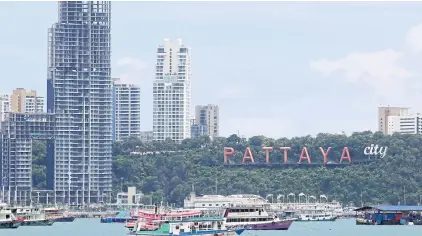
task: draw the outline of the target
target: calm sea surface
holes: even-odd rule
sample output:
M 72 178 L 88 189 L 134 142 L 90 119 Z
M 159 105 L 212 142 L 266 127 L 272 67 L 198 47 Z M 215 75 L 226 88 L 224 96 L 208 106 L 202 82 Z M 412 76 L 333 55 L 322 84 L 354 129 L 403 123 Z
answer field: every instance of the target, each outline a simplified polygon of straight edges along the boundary
M 422 226 L 373 226 L 355 225 L 354 219 L 346 219 L 333 222 L 294 222 L 288 231 L 245 231 L 241 236 L 280 236 L 284 235 L 293 236 L 372 236 L 377 235 L 388 236 L 411 235 L 421 235 L 422 230 Z M 0 236 L 124 236 L 127 231 L 122 224 L 101 224 L 99 219 L 77 219 L 72 223 L 56 223 L 52 226 L 48 227 L 20 227 L 17 229 L 0 229 Z

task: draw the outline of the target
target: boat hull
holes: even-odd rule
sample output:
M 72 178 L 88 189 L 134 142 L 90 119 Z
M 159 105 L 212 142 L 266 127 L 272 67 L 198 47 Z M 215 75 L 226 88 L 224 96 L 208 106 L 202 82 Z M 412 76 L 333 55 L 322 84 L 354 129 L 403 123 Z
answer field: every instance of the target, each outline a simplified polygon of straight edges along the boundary
M 48 220 L 41 220 L 37 221 L 26 221 L 22 222 L 22 226 L 49 226 L 53 225 L 54 221 Z
M 129 218 L 131 219 L 126 218 L 101 218 L 100 221 L 102 223 L 126 223 L 128 221 L 133 219 Z
M 288 230 L 291 225 L 293 221 L 289 220 L 285 221 L 278 221 L 269 223 L 265 223 L 249 224 L 245 226 L 245 229 L 248 230 Z
M 59 217 L 61 218 L 57 218 L 52 221 L 56 222 L 73 222 L 75 219 L 75 217 Z
M 11 222 L 0 222 L 0 229 L 9 228 L 9 229 L 14 228 L 19 228 L 17 227 L 21 226 L 22 222 L 15 222 L 9 221 Z
M 207 231 L 187 232 L 183 232 L 179 234 L 165 233 L 152 234 L 150 230 L 145 232 L 141 231 L 134 232 L 130 232 L 125 235 L 130 236 L 142 236 L 140 235 L 147 236 L 185 236 L 192 235 L 211 236 L 236 236 L 241 234 L 244 230 L 245 229 L 239 229 L 241 230 L 231 231 L 216 230 L 214 231 Z

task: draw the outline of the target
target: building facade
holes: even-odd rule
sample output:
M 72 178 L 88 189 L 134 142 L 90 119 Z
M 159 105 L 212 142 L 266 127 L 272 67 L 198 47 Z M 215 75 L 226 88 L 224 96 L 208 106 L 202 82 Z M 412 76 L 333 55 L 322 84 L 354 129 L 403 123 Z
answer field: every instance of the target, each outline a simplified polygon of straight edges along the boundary
M 131 136 L 140 137 L 140 121 L 141 117 L 140 104 L 140 95 L 141 91 L 139 86 L 131 84 L 122 84 L 118 82 L 120 81 L 115 81 L 113 88 L 113 140 L 117 141 L 121 141 L 126 139 Z
M 422 134 L 422 115 L 420 114 L 415 114 L 417 115 L 396 116 L 388 116 L 388 130 L 387 134 L 401 133 L 402 134 Z
M 38 96 L 35 90 L 28 91 L 22 88 L 18 88 L 14 90 L 10 96 L 10 111 L 18 113 L 41 113 L 43 112 L 44 104 L 44 97 Z
M 217 105 L 213 105 L 209 104 L 211 105 L 199 105 L 195 107 L 195 122 L 193 126 L 192 124 L 192 133 L 193 137 L 197 137 L 201 136 L 206 135 L 213 137 L 218 137 L 219 135 L 219 108 Z
M 401 107 L 391 107 L 387 106 L 389 107 L 379 107 L 378 110 L 378 130 L 382 132 L 383 134 L 387 134 L 389 133 L 388 128 L 388 117 L 391 116 L 407 116 L 409 113 L 409 108 Z
M 140 134 L 140 138 L 142 142 L 149 142 L 153 141 L 153 132 L 151 131 L 141 131 Z
M 101 201 L 106 196 L 111 197 L 112 183 L 112 86 L 110 63 L 111 51 L 111 1 L 59 1 L 59 20 L 49 30 L 47 100 L 47 110 L 55 114 L 56 122 L 55 137 L 53 189 L 58 200 L 68 203 L 87 204 Z
M 6 115 L 10 110 L 11 109 L 10 104 L 10 99 L 9 95 L 5 94 L 7 95 L 0 95 L 0 130 L 1 128 L 1 122 L 5 121 Z
M 163 141 L 168 138 L 176 142 L 180 142 L 185 139 L 191 136 L 190 127 L 191 91 L 191 49 L 183 44 L 181 40 L 171 40 L 165 39 L 163 45 L 158 46 L 157 51 L 157 59 L 155 79 L 153 85 L 153 139 L 157 141 Z
M 0 153 L 1 167 L 1 187 L 7 191 L 8 199 L 8 203 L 13 202 L 21 204 L 29 203 L 32 189 L 32 140 L 47 140 L 47 186 L 52 187 L 54 183 L 52 182 L 53 178 L 54 148 L 54 143 L 55 121 L 54 114 L 40 113 L 18 113 L 10 112 L 6 114 L 6 118 L 1 127 Z

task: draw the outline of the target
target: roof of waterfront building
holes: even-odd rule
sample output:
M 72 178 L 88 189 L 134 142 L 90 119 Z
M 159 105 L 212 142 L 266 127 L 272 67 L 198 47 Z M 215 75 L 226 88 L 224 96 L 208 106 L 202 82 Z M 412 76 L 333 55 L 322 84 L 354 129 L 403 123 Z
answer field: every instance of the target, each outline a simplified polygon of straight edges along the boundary
M 394 205 L 390 206 L 384 205 L 386 206 L 367 206 L 355 209 L 355 211 L 375 210 L 384 211 L 422 211 L 422 206 L 417 206 L 399 205 Z

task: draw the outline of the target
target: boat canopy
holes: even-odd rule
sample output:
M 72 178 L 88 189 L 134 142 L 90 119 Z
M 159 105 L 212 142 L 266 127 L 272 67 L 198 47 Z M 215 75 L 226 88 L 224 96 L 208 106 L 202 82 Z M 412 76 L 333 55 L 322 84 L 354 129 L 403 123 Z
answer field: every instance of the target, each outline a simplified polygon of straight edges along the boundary
M 411 206 L 403 205 L 401 206 L 367 206 L 355 209 L 353 210 L 356 211 L 366 211 L 370 210 L 385 211 L 406 212 L 404 211 L 422 211 L 422 206 Z

